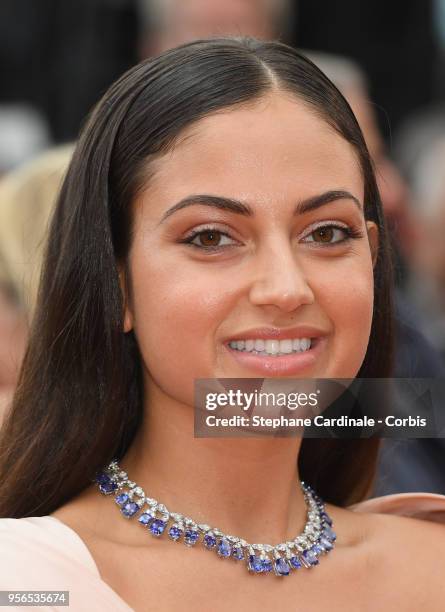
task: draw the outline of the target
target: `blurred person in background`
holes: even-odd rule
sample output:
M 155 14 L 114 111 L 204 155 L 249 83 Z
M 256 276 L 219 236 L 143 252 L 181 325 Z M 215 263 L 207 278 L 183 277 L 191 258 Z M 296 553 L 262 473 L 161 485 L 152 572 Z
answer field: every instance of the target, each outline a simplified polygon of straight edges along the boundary
M 411 189 L 415 189 L 414 183 L 414 174 L 420 159 L 424 154 L 437 139 L 445 135 L 445 109 L 443 104 L 436 104 L 425 108 L 420 108 L 406 119 L 398 130 L 395 137 L 394 148 L 394 155 L 398 166 L 403 174 Z M 413 213 L 416 214 L 415 207 Z
M 8 404 L 17 379 L 18 369 L 21 363 L 27 337 L 27 327 L 14 285 L 8 272 L 9 246 L 2 238 L 9 236 L 11 218 L 9 212 L 4 217 L 0 209 L 0 423 L 5 408 Z M 7 183 L 9 175 L 48 147 L 50 143 L 49 129 L 42 115 L 31 106 L 23 104 L 1 104 L 0 109 L 0 193 Z M 14 216 L 15 199 L 11 197 L 9 209 Z M 1 206 L 6 213 L 6 208 Z
M 298 2 L 290 0 L 226 0 L 222 2 L 218 0 L 150 0 L 137 0 L 141 22 L 142 35 L 140 48 L 142 57 L 155 55 L 165 50 L 195 39 L 221 35 L 250 35 L 260 39 L 279 39 L 286 42 L 291 38 Z
M 412 170 L 412 182 L 414 211 L 416 215 L 418 227 L 417 238 L 413 251 L 413 271 L 409 285 L 410 295 L 422 315 L 422 329 L 430 341 L 445 359 L 445 196 L 445 131 L 419 153 L 417 161 Z
M 50 150 L 3 176 L 0 182 L 0 421 L 11 399 L 26 346 L 29 324 L 34 310 L 47 230 L 55 201 L 63 175 L 71 157 L 73 146 L 67 145 Z
M 28 329 L 23 314 L 18 307 L 15 299 L 15 295 L 11 289 L 9 283 L 5 281 L 2 273 L 1 254 L 0 255 L 0 425 L 5 412 L 10 403 L 17 380 L 18 373 L 24 353 L 28 333 Z
M 42 115 L 31 106 L 18 104 L 0 105 L 0 177 L 10 171 L 28 161 L 50 146 L 50 140 L 49 129 Z

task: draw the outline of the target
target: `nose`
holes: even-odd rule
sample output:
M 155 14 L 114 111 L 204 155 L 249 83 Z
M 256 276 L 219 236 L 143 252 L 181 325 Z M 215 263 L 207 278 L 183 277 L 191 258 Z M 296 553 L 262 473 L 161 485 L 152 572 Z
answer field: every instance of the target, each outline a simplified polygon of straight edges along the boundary
M 250 288 L 249 297 L 252 304 L 257 305 L 274 305 L 286 312 L 290 312 L 302 305 L 314 303 L 315 299 L 313 291 L 310 286 L 301 265 L 298 263 L 298 259 L 290 244 L 285 244 L 281 241 L 281 245 L 263 249 L 262 254 L 258 253 L 254 278 Z

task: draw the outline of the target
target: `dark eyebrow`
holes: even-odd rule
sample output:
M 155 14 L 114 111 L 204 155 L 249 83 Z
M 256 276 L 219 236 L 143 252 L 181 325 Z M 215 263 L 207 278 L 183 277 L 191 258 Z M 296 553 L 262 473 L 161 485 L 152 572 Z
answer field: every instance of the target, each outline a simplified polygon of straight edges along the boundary
M 203 205 L 213 207 L 246 216 L 254 216 L 254 212 L 249 205 L 234 199 L 218 196 L 201 194 L 188 196 L 180 201 L 165 212 L 161 219 L 160 223 L 177 211 L 193 205 Z M 362 207 L 359 200 L 348 191 L 338 190 L 331 190 L 298 202 L 294 210 L 294 215 L 302 214 L 319 208 L 329 203 L 342 199 L 350 199 L 362 212 Z
M 342 190 L 331 190 L 304 200 L 298 203 L 294 211 L 294 214 L 302 214 L 316 209 L 322 206 L 335 201 L 343 199 L 349 199 L 357 206 L 360 211 L 362 211 L 362 207 L 360 201 L 353 195 L 350 192 Z

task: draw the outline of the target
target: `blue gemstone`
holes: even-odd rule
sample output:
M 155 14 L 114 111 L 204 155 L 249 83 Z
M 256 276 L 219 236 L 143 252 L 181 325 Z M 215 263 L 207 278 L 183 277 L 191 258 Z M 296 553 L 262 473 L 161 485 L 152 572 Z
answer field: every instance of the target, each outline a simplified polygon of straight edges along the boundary
M 232 555 L 235 559 L 240 560 L 244 559 L 244 554 L 243 550 L 241 546 L 234 546 L 232 549 Z
M 163 532 L 165 529 L 167 523 L 159 519 L 154 519 L 149 525 L 149 529 L 152 534 L 156 536 L 160 536 Z
M 263 566 L 262 561 L 258 556 L 254 555 L 249 555 L 249 558 L 248 569 L 257 573 L 259 573 L 263 571 Z
M 285 576 L 289 575 L 290 569 L 290 568 L 287 562 L 284 558 L 279 558 L 275 560 L 275 571 L 277 575 Z
M 335 541 L 336 539 L 336 535 L 334 531 L 328 526 L 326 526 L 323 531 L 321 535 L 331 541 Z
M 219 541 L 217 551 L 220 556 L 229 557 L 231 554 L 231 546 L 229 542 L 226 538 L 223 538 Z
M 273 567 L 272 562 L 270 559 L 266 558 L 261 560 L 263 573 L 264 572 L 268 572 L 272 571 Z
M 291 566 L 295 569 L 299 569 L 303 566 L 302 565 L 300 561 L 297 556 L 296 557 L 295 555 L 290 558 L 290 562 Z
M 107 495 L 112 493 L 118 488 L 116 483 L 115 483 L 110 480 L 110 481 L 100 484 L 99 489 L 101 492 Z
M 312 545 L 312 551 L 317 555 L 318 555 L 324 552 L 324 547 L 322 547 L 319 543 Z
M 330 526 L 332 526 L 333 523 L 332 520 L 326 512 L 322 512 L 321 514 L 321 518 L 323 521 L 325 523 Z
M 178 527 L 179 526 L 174 525 L 170 527 L 168 534 L 171 539 L 175 541 L 177 541 L 181 536 L 183 532 L 183 530 Z
M 305 550 L 302 554 L 305 560 L 311 565 L 316 565 L 320 562 L 319 561 L 316 555 L 312 549 L 307 549 L 309 550 Z
M 138 519 L 139 522 L 144 525 L 148 525 L 152 520 L 153 522 L 153 517 L 147 513 L 143 513 Z
M 109 483 L 111 479 L 110 478 L 107 474 L 103 472 L 100 472 L 96 475 L 95 480 L 98 484 L 105 484 Z
M 197 541 L 199 536 L 199 532 L 195 530 L 191 529 L 187 529 L 185 533 L 184 540 L 186 544 L 190 545 L 194 545 Z
M 121 506 L 125 504 L 129 501 L 129 497 L 128 494 L 124 493 L 121 493 L 115 497 L 115 502 L 119 505 Z
M 213 535 L 209 534 L 206 534 L 203 539 L 205 546 L 210 549 L 216 546 L 216 539 Z
M 122 514 L 127 517 L 131 517 L 138 512 L 139 508 L 139 506 L 134 502 L 128 502 L 121 509 Z
M 328 551 L 332 550 L 333 546 L 332 542 L 326 538 L 322 536 L 320 539 L 320 545 L 327 551 Z

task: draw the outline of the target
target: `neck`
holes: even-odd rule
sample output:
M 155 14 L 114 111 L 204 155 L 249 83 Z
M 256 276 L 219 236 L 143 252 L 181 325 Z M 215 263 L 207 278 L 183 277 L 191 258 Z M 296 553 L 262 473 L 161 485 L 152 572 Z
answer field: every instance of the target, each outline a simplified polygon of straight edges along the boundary
M 248 541 L 274 544 L 293 538 L 302 531 L 306 520 L 306 506 L 299 482 L 297 462 L 301 438 L 194 438 L 192 408 L 164 395 L 158 388 L 150 388 L 150 401 L 145 407 L 143 422 L 132 445 L 118 465 L 128 473 L 128 477 L 144 489 L 146 495 L 164 503 L 170 511 L 189 516 L 198 523 L 206 523 L 228 534 L 238 536 Z

